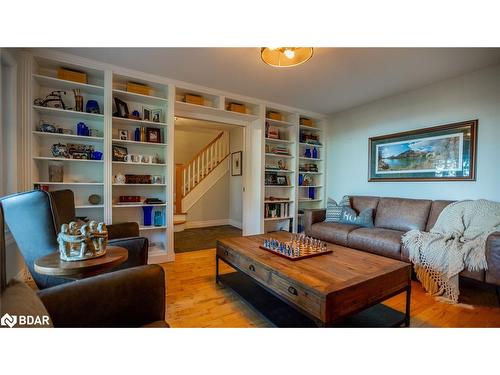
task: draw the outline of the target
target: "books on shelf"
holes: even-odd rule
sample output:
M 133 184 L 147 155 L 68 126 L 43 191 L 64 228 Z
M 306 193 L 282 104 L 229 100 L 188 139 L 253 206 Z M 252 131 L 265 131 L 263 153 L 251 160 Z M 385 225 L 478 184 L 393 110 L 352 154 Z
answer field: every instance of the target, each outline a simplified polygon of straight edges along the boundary
M 289 203 L 265 203 L 264 216 L 266 218 L 284 218 L 289 217 Z

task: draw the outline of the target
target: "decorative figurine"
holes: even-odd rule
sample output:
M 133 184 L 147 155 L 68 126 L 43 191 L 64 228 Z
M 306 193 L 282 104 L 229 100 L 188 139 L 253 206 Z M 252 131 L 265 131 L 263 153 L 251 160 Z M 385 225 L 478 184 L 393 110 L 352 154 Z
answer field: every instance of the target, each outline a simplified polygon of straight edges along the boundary
M 79 227 L 76 222 L 61 225 L 61 230 L 57 237 L 61 260 L 68 261 L 75 261 L 94 258 L 102 256 L 106 253 L 108 234 L 106 226 L 103 222 L 90 221 L 90 222 Z
M 38 98 L 34 100 L 34 105 L 45 107 L 58 108 L 65 110 L 66 108 L 64 101 L 62 99 L 62 95 L 66 95 L 66 91 L 58 90 L 54 90 L 56 91 L 53 91 L 42 99 L 43 98 Z

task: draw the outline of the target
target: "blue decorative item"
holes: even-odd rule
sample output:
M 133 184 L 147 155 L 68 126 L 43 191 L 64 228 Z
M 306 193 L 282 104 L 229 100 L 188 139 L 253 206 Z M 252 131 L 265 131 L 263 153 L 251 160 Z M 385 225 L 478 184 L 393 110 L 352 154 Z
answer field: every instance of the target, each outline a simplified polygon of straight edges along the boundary
M 142 209 L 143 207 L 144 221 L 143 219 L 144 226 L 151 226 L 152 224 L 152 213 L 153 207 L 151 206 L 143 206 Z
M 132 112 L 132 116 L 138 118 L 140 118 L 140 115 L 139 111 L 135 110 Z
M 95 100 L 88 100 L 86 106 L 86 112 L 89 113 L 100 114 L 100 110 L 98 102 Z
M 313 187 L 309 187 L 308 190 L 308 195 L 309 199 L 315 199 L 315 188 Z
M 303 174 L 299 174 L 299 181 L 298 179 L 299 183 L 299 186 L 302 186 L 303 184 L 304 178 Z
M 312 157 L 315 159 L 319 158 L 318 157 L 318 151 L 315 146 L 312 151 Z
M 311 151 L 308 147 L 305 151 L 304 156 L 307 158 L 311 158 Z
M 85 130 L 86 126 L 85 123 L 81 122 L 80 121 L 77 125 L 77 135 L 80 136 L 84 136 L 85 134 Z
M 134 133 L 134 141 L 135 141 L 139 142 L 140 140 L 140 129 L 138 128 L 137 127 Z
M 155 211 L 154 216 L 154 226 L 156 226 L 158 227 L 163 225 L 163 215 L 161 211 Z
M 101 160 L 103 155 L 103 153 L 99 151 L 92 151 L 91 155 L 91 159 L 94 160 Z

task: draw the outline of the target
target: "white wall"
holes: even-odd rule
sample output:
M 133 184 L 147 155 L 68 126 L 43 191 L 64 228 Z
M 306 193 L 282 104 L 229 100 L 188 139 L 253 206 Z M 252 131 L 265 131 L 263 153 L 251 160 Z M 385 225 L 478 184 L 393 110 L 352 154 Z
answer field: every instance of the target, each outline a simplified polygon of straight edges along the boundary
M 175 164 L 183 164 L 189 162 L 196 154 L 200 150 L 214 139 L 221 131 L 214 129 L 183 129 L 177 126 L 176 125 L 174 135 L 175 142 L 174 153 L 174 158 Z
M 242 188 L 243 176 L 232 176 L 230 170 L 229 175 L 229 218 L 233 226 L 242 227 L 242 209 L 243 201 Z M 241 151 L 244 149 L 244 128 L 240 127 L 235 127 L 230 130 L 230 153 Z M 242 158 L 246 158 L 248 156 L 243 153 Z M 245 165 L 243 161 L 243 166 Z
M 496 66 L 437 83 L 403 94 L 387 98 L 332 115 L 329 120 L 327 166 L 327 190 L 328 196 L 339 199 L 342 195 L 366 195 L 440 199 L 450 199 L 483 198 L 500 201 L 500 66 Z M 368 141 L 369 137 L 463 121 L 478 118 L 477 181 L 473 182 L 367 182 L 368 159 Z
M 207 222 L 205 226 L 217 225 L 221 225 L 216 223 L 211 224 L 210 221 L 219 221 L 223 220 L 227 222 L 229 215 L 229 202 L 228 198 L 229 194 L 229 173 L 227 173 L 214 185 L 209 189 L 203 197 L 199 200 L 188 210 L 187 221 L 189 227 L 189 223 L 202 223 Z

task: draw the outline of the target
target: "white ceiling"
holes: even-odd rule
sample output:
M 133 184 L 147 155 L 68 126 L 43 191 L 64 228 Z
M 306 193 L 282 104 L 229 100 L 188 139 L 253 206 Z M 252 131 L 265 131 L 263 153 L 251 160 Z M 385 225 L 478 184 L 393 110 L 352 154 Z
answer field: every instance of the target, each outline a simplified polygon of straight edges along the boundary
M 500 48 L 316 48 L 313 58 L 307 63 L 297 67 L 280 69 L 267 66 L 260 60 L 260 48 L 66 48 L 64 51 L 96 60 L 217 89 L 322 113 L 332 113 L 382 98 L 411 90 L 442 80 L 500 63 Z

